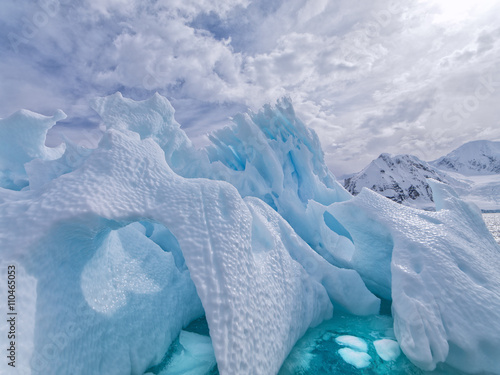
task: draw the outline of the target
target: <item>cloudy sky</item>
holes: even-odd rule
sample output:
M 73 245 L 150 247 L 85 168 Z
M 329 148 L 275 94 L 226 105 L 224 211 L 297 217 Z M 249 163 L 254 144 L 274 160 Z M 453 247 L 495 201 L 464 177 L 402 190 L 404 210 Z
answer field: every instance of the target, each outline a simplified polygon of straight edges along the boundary
M 25 108 L 48 115 L 60 108 L 68 114 L 67 123 L 73 126 L 93 126 L 98 120 L 88 106 L 89 99 L 118 91 L 134 99 L 145 99 L 157 91 L 168 98 L 176 109 L 176 118 L 197 145 L 203 145 L 208 132 L 227 123 L 230 115 L 249 109 L 253 110 L 284 95 L 291 96 L 298 116 L 317 132 L 321 140 L 328 165 L 336 175 L 358 171 L 382 152 L 414 154 L 425 160 L 435 159 L 467 141 L 479 139 L 500 140 L 500 0 L 409 0 L 405 1 L 367 0 L 143 0 L 1 0 L 0 21 L 0 117 L 7 117 L 18 109 Z

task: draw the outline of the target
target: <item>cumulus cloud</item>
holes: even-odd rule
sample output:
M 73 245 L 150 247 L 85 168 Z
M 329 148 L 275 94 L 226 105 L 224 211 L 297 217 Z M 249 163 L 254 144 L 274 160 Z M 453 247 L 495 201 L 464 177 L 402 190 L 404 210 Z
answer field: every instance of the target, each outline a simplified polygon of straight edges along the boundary
M 93 115 L 87 104 L 90 98 L 119 91 L 135 99 L 144 99 L 156 91 L 168 97 L 177 109 L 177 117 L 197 144 L 203 144 L 205 133 L 225 124 L 233 113 L 248 108 L 253 110 L 284 95 L 292 97 L 298 114 L 320 135 L 328 164 L 337 175 L 356 171 L 383 152 L 408 153 L 430 160 L 471 139 L 500 139 L 497 103 L 500 95 L 499 42 L 500 31 L 495 16 L 500 9 L 498 2 L 488 1 L 488 6 L 478 7 L 471 1 L 459 9 L 450 2 L 433 0 L 412 0 L 404 3 L 385 0 L 366 2 L 311 0 L 229 0 L 216 2 L 205 0 L 75 0 L 42 0 L 35 2 L 4 0 L 0 17 L 0 31 L 2 35 L 0 69 L 0 118 L 22 107 L 48 114 L 61 107 L 76 122 Z

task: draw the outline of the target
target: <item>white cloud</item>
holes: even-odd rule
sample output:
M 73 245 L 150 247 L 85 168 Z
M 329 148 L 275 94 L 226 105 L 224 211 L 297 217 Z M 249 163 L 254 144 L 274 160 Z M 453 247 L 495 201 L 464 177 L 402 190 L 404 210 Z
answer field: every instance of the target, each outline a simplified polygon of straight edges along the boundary
M 464 19 L 437 4 L 437 0 L 412 0 L 403 4 L 389 0 L 366 2 L 311 0 L 232 0 L 216 2 L 205 0 L 158 0 L 145 2 L 130 0 L 73 1 L 51 0 L 30 3 L 7 0 L 2 5 L 0 33 L 5 36 L 0 48 L 2 55 L 0 62 L 0 116 L 4 117 L 22 106 L 48 114 L 59 106 L 71 116 L 85 116 L 91 112 L 85 104 L 89 98 L 121 90 L 127 95 L 141 100 L 157 90 L 179 105 L 179 117 L 188 122 L 187 131 L 196 138 L 224 123 L 233 110 L 249 106 L 254 109 L 285 94 L 293 98 L 297 113 L 320 134 L 328 163 L 337 174 L 356 171 L 383 152 L 412 153 L 430 160 L 471 139 L 500 139 L 498 100 L 500 96 L 500 69 L 496 63 L 500 58 L 499 30 L 495 14 L 500 10 L 498 1 L 488 1 L 489 13 L 469 2 L 474 16 Z M 203 114 L 203 118 L 195 120 L 195 113 Z

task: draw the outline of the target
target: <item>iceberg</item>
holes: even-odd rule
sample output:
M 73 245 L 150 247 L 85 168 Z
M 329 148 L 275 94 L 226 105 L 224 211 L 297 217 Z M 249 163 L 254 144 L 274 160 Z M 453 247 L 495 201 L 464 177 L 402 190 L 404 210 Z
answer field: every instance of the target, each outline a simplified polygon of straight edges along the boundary
M 402 206 L 365 188 L 358 196 L 349 201 L 332 205 L 329 210 L 349 230 L 355 245 L 352 266 L 358 270 L 372 292 L 384 298 L 391 299 L 395 334 L 401 349 L 412 362 L 427 371 L 435 369 L 438 363 L 445 363 L 462 371 L 470 373 L 489 372 L 495 374 L 500 373 L 499 359 L 500 355 L 500 248 L 486 227 L 477 206 L 460 200 L 451 187 L 430 179 L 437 212 L 428 212 Z
M 174 108 L 159 94 L 139 103 L 118 94 L 96 99 L 90 104 L 102 118 L 103 137 L 95 149 L 68 142 L 52 150 L 43 143 L 48 129 L 65 115 L 60 111 L 50 118 L 23 111 L 0 121 L 3 139 L 13 139 L 13 153 L 0 153 L 0 241 L 2 270 L 13 264 L 21 278 L 19 296 L 24 313 L 18 317 L 23 336 L 18 352 L 25 374 L 142 374 L 161 364 L 167 353 L 173 354 L 170 371 L 203 371 L 215 362 L 220 374 L 277 374 L 293 347 L 308 331 L 338 313 L 359 316 L 377 315 L 383 300 L 392 302 L 395 338 L 405 356 L 422 369 L 431 370 L 441 361 L 463 371 L 500 373 L 496 361 L 500 356 L 500 312 L 499 248 L 487 230 L 477 209 L 456 198 L 451 190 L 431 181 L 437 212 L 425 212 L 398 205 L 364 189 L 355 199 L 338 183 L 325 165 L 317 135 L 298 119 L 288 98 L 260 111 L 236 116 L 233 125 L 211 134 L 212 144 L 205 149 L 196 150 L 174 117 Z M 336 342 L 335 353 L 358 366 L 380 361 L 370 343 L 364 352 L 349 339 L 343 348 Z M 205 315 L 210 337 L 199 337 L 185 327 Z M 381 357 L 391 351 L 385 343 L 380 348 Z M 0 288 L 0 300 L 7 300 L 6 290 Z M 1 325 L 0 336 L 8 334 Z
M 33 346 L 30 357 L 31 373 L 45 373 L 50 370 L 54 374 L 142 373 L 160 360 L 183 327 L 205 313 L 208 322 L 216 360 L 220 374 L 276 373 L 293 346 L 309 327 L 331 317 L 334 305 L 356 313 L 369 314 L 378 312 L 379 302 L 367 289 L 356 271 L 339 269 L 325 261 L 311 249 L 277 212 L 257 198 L 244 200 L 234 186 L 226 182 L 202 178 L 186 178 L 174 172 L 166 161 L 182 161 L 184 142 L 163 143 L 163 148 L 150 136 L 165 130 L 154 128 L 148 133 L 134 132 L 111 116 L 110 125 L 96 149 L 88 153 L 74 169 L 52 177 L 23 191 L 0 190 L 2 208 L 0 222 L 4 234 L 0 239 L 4 260 L 36 279 L 37 287 L 31 293 L 34 327 L 32 335 L 22 338 Z M 30 228 L 28 233 L 21 234 L 22 228 Z

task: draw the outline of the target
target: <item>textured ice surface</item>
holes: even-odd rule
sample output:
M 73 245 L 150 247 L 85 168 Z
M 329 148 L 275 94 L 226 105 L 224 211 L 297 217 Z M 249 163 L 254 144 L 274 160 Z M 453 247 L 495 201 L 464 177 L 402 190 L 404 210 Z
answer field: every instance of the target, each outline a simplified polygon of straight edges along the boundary
M 276 372 L 295 342 L 312 323 L 317 324 L 331 315 L 332 306 L 325 289 L 319 284 L 314 288 L 302 267 L 283 249 L 268 257 L 255 259 L 252 250 L 252 215 L 234 187 L 226 183 L 207 180 L 186 180 L 174 174 L 163 160 L 161 149 L 149 140 L 142 141 L 132 133 L 109 130 L 99 146 L 79 169 L 55 179 L 38 191 L 22 192 L 18 199 L 7 199 L 3 204 L 2 227 L 12 234 L 29 224 L 29 235 L 2 237 L 2 248 L 16 250 L 5 254 L 6 260 L 25 265 L 38 281 L 35 335 L 25 341 L 33 340 L 36 352 L 42 355 L 36 368 L 43 372 L 50 363 L 52 373 L 98 373 L 104 370 L 118 374 L 143 371 L 161 357 L 182 326 L 203 313 L 196 294 L 201 298 L 210 327 L 220 373 Z M 173 256 L 154 245 L 136 247 L 131 245 L 152 240 L 134 238 L 133 232 L 120 234 L 110 230 L 144 218 L 155 221 L 169 229 L 178 241 L 196 288 L 192 287 L 187 271 L 178 276 L 170 272 L 162 276 L 162 272 L 174 268 Z M 79 334 L 68 338 L 66 344 L 47 360 L 43 349 L 53 344 L 49 334 L 71 324 L 76 325 Z M 31 211 L 29 216 L 17 213 Z
M 276 106 L 267 105 L 259 112 L 234 116 L 234 125 L 217 131 L 210 136 L 211 144 L 204 150 L 196 150 L 174 118 L 174 109 L 166 99 L 157 94 L 148 100 L 139 102 L 124 98 L 119 93 L 94 100 L 92 106 L 102 117 L 107 128 L 122 130 L 128 129 L 140 133 L 141 139 L 151 138 L 164 150 L 167 163 L 178 174 L 185 177 L 202 177 L 229 182 L 236 187 L 242 197 L 251 196 L 259 198 L 276 210 L 309 245 L 333 264 L 344 266 L 343 257 L 354 250 L 348 234 L 339 224 L 331 226 L 332 220 L 323 216 L 329 204 L 350 199 L 351 195 L 339 184 L 326 166 L 318 137 L 297 118 L 290 101 L 286 98 L 279 101 Z
M 496 241 L 500 244 L 500 213 L 486 213 L 482 215 L 485 222 L 485 223 L 492 234 Z
M 355 336 L 348 335 L 344 335 L 342 336 L 338 336 L 335 340 L 339 345 L 346 346 L 354 350 L 362 352 L 366 352 L 368 351 L 368 347 L 365 341 Z
M 129 130 L 139 134 L 141 139 L 150 138 L 163 149 L 167 163 L 175 172 L 184 176 L 201 177 L 205 174 L 208 162 L 206 155 L 194 149 L 191 142 L 174 118 L 175 111 L 168 100 L 157 93 L 145 101 L 136 101 L 125 98 L 118 92 L 110 96 L 93 99 L 90 106 L 100 115 L 106 128 L 122 131 Z
M 351 201 L 333 205 L 330 210 L 352 235 L 356 250 L 353 256 L 353 266 L 358 269 L 372 291 L 386 298 L 392 298 L 392 309 L 396 336 L 402 350 L 412 362 L 427 370 L 433 370 L 438 362 L 445 362 L 463 371 L 500 373 L 500 288 L 500 248 L 487 229 L 477 208 L 458 199 L 451 189 L 445 185 L 430 180 L 433 191 L 437 212 L 424 212 L 399 205 L 366 189 Z M 387 277 L 389 269 L 392 277 Z
M 397 359 L 401 353 L 399 345 L 396 341 L 388 339 L 381 339 L 373 342 L 375 348 L 379 357 L 386 361 L 393 361 Z
M 29 190 L 18 192 L 0 188 L 0 226 L 4 234 L 0 238 L 3 259 L 25 270 L 37 286 L 26 299 L 34 327 L 24 338 L 33 374 L 110 374 L 141 373 L 159 363 L 182 327 L 205 313 L 220 374 L 275 374 L 293 346 L 309 327 L 331 317 L 333 306 L 358 314 L 368 314 L 378 312 L 379 300 L 369 292 L 356 271 L 336 268 L 316 254 L 274 209 L 256 198 L 243 199 L 235 187 L 226 182 L 199 178 L 185 178 L 173 171 L 171 165 L 180 173 L 190 174 L 190 143 L 179 132 L 167 101 L 157 95 L 148 101 L 136 103 L 115 95 L 109 98 L 97 100 L 94 105 L 103 118 L 107 129 L 97 148 L 79 158 L 78 163 L 53 173 L 38 173 L 35 166 L 32 171 L 33 183 Z M 328 188 L 331 175 L 325 175 L 317 193 L 308 182 L 296 183 L 289 189 L 299 202 L 295 216 L 304 216 L 309 194 L 335 199 L 346 191 Z M 207 158 L 198 165 L 200 175 L 213 173 Z M 44 171 L 52 171 L 50 164 L 42 163 Z M 289 173 L 296 178 L 298 168 Z M 288 132 L 295 131 L 289 123 Z M 24 320 L 20 324 L 30 327 Z
M 280 253 L 290 255 L 293 260 L 302 265 L 304 274 L 302 278 L 311 280 L 311 284 L 305 292 L 306 296 L 311 294 L 311 290 L 318 290 L 314 293 L 322 297 L 324 291 L 336 306 L 355 314 L 366 315 L 378 313 L 381 301 L 369 292 L 358 273 L 352 270 L 338 268 L 330 264 L 315 252 L 297 235 L 286 221 L 269 206 L 257 198 L 248 197 L 244 199 L 253 215 L 252 242 L 252 250 L 257 261 L 268 258 L 273 258 Z M 315 320 L 317 324 L 321 321 Z

